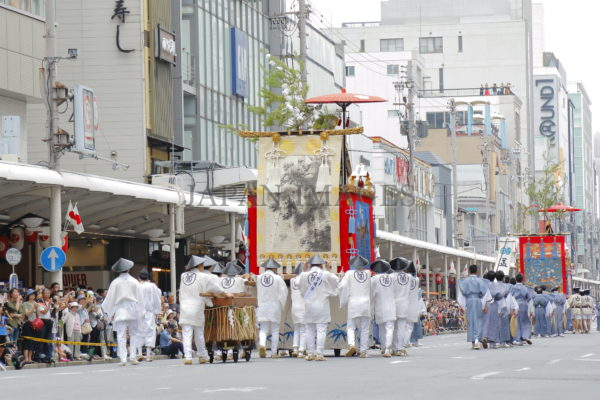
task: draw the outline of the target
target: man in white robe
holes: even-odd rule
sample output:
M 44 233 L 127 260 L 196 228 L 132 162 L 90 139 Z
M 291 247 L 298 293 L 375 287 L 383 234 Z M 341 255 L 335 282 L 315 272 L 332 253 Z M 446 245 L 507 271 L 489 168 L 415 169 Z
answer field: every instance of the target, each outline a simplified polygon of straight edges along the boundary
M 296 276 L 290 280 L 291 311 L 294 328 L 293 346 L 292 357 L 304 358 L 306 355 L 306 337 L 305 314 L 305 306 L 303 297 L 300 291 L 299 282 L 299 277 L 302 272 L 304 272 L 305 266 L 301 261 L 296 267 L 295 272 Z
M 149 276 L 147 271 L 141 271 L 139 275 L 140 285 L 142 293 L 144 305 L 144 312 L 139 331 L 140 337 L 138 341 L 137 356 L 138 361 L 143 357 L 142 346 L 146 346 L 146 361 L 152 361 L 152 351 L 155 346 L 157 334 L 156 331 L 156 321 L 157 315 L 161 313 L 161 291 L 153 282 L 149 281 Z
M 194 337 L 200 365 L 208 362 L 208 354 L 205 343 L 204 334 L 204 326 L 205 320 L 204 313 L 205 305 L 213 305 L 209 297 L 202 297 L 202 294 L 222 295 L 224 297 L 231 297 L 231 294 L 225 294 L 219 283 L 218 277 L 204 271 L 206 258 L 192 255 L 186 267 L 186 271 L 181 276 L 179 293 L 180 299 L 180 317 L 179 322 L 182 327 L 182 334 L 184 353 L 184 365 L 192 365 L 192 337 Z
M 262 359 L 266 357 L 266 344 L 269 332 L 271 336 L 271 358 L 279 358 L 278 351 L 280 324 L 282 312 L 287 300 L 288 290 L 284 280 L 275 272 L 282 266 L 271 257 L 261 266 L 266 270 L 257 277 L 256 285 L 258 306 L 257 313 L 257 320 L 259 324 L 259 355 Z
M 222 276 L 218 279 L 220 279 L 220 284 L 225 293 L 239 294 L 246 292 L 246 285 L 247 279 L 241 276 L 243 269 L 238 265 L 236 261 L 230 261 L 222 271 Z
M 371 296 L 374 308 L 374 313 L 375 321 L 379 328 L 379 338 L 383 356 L 386 357 L 391 357 L 391 350 L 393 338 L 395 321 L 396 321 L 396 297 L 397 287 L 393 281 L 394 276 L 391 273 L 391 269 L 390 264 L 386 261 L 381 259 L 371 263 L 371 270 L 376 274 L 371 279 Z
M 409 333 L 408 311 L 411 277 L 405 271 L 413 262 L 401 257 L 390 260 L 390 265 L 393 271 L 393 277 L 394 283 L 397 287 L 395 302 L 396 304 L 396 323 L 392 349 L 392 355 L 397 356 L 406 356 L 407 352 L 405 348 L 409 343 L 410 334 Z
M 129 357 L 132 364 L 138 364 L 135 355 L 138 345 L 139 335 L 138 331 L 140 327 L 145 308 L 143 301 L 143 296 L 139 282 L 127 272 L 134 266 L 134 262 L 127 259 L 121 258 L 111 266 L 112 271 L 119 274 L 111 283 L 108 289 L 108 293 L 102 304 L 102 308 L 107 316 L 107 320 L 113 322 L 113 328 L 117 333 L 118 356 L 123 367 L 127 364 L 127 334 L 129 334 L 130 342 L 130 348 Z
M 371 303 L 370 299 L 371 295 L 370 272 L 364 268 L 369 265 L 369 261 L 363 257 L 359 255 L 352 257 L 349 261 L 350 269 L 344 276 L 338 286 L 338 290 L 340 299 L 340 309 L 348 304 L 347 319 L 347 332 L 348 350 L 345 356 L 352 357 L 357 351 L 355 330 L 359 329 L 359 335 L 360 344 L 359 353 L 361 358 L 366 358 L 369 341 L 369 335 L 371 319 Z
M 328 325 L 331 320 L 330 303 L 329 297 L 337 295 L 338 278 L 333 273 L 323 270 L 325 262 L 319 255 L 315 255 L 307 262 L 311 267 L 310 271 L 303 272 L 300 276 L 299 287 L 305 303 L 305 315 L 307 350 L 308 354 L 305 359 L 309 361 L 315 360 L 319 361 L 326 361 L 323 354 Z

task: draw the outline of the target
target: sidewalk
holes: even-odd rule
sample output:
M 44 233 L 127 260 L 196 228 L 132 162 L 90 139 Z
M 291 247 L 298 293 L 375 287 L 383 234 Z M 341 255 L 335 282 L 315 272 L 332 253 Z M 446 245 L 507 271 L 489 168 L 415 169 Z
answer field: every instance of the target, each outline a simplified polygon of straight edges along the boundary
M 112 364 L 120 362 L 118 358 L 116 358 L 109 360 L 102 360 L 82 361 L 56 362 L 51 364 L 43 363 L 26 364 L 21 370 L 33 369 L 52 368 L 75 366 L 97 365 L 100 364 Z M 166 355 L 155 355 L 153 358 L 154 361 L 165 360 L 170 358 Z M 4 368 L 8 371 L 17 370 L 12 366 L 5 366 Z M 0 373 L 2 372 L 0 367 Z

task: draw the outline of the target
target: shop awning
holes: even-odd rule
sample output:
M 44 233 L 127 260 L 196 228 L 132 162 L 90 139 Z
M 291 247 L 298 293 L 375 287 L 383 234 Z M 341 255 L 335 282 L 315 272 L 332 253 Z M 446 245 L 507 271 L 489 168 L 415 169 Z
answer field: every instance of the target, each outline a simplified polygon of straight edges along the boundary
M 66 212 L 69 201 L 77 204 L 86 232 L 120 236 L 147 238 L 145 232 L 155 229 L 163 229 L 167 234 L 169 224 L 167 212 L 167 206 L 171 204 L 184 204 L 185 236 L 204 233 L 208 236 L 228 232 L 227 214 L 246 214 L 246 207 L 238 201 L 186 193 L 178 189 L 131 182 L 74 172 L 58 172 L 39 166 L 0 162 L 0 225 L 16 220 L 27 213 L 32 213 L 49 219 L 49 188 L 54 185 L 63 187 L 62 202 L 62 211 Z
M 412 259 L 412 253 L 413 249 L 417 249 L 421 266 L 425 264 L 425 251 L 429 251 L 429 260 L 432 268 L 444 268 L 444 257 L 448 256 L 448 264 L 452 261 L 456 262 L 456 258 L 460 258 L 463 265 L 467 260 L 494 264 L 496 260 L 495 258 L 437 244 L 427 242 L 391 233 L 385 231 L 377 230 L 375 243 L 380 246 L 380 253 L 382 257 L 389 257 L 390 245 L 392 245 L 392 254 L 394 257 L 401 256 Z

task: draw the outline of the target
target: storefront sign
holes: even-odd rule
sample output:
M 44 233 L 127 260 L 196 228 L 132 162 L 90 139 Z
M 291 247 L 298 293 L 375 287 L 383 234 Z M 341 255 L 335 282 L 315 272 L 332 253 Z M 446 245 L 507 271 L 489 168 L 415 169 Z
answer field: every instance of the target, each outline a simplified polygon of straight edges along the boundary
M 63 287 L 88 287 L 88 284 L 87 275 L 83 273 L 75 273 L 73 274 L 63 274 Z
M 393 175 L 395 172 L 396 167 L 395 160 L 394 158 L 386 158 L 384 162 L 384 166 L 385 174 L 388 175 Z
M 176 34 L 165 29 L 158 25 L 156 29 L 156 46 L 155 44 L 156 52 L 155 57 L 159 60 L 165 62 L 175 65 L 176 63 Z
M 232 93 L 239 96 L 244 97 L 248 96 L 249 57 L 248 44 L 248 35 L 235 27 L 231 29 L 231 54 L 232 66 Z
M 74 89 L 74 128 L 75 148 L 78 153 L 85 155 L 95 155 L 95 133 L 99 128 L 97 101 L 92 89 L 77 84 Z
M 538 116 L 536 119 L 536 126 L 537 124 L 539 134 L 547 138 L 553 143 L 555 139 L 557 131 L 557 118 L 556 106 L 557 102 L 556 95 L 557 97 L 556 82 L 554 77 L 547 77 L 547 78 L 535 80 L 535 92 L 534 97 L 537 104 L 535 108 Z
M 122 49 L 120 42 L 120 26 L 126 22 L 126 15 L 131 13 L 130 12 L 125 5 L 125 0 L 115 0 L 115 7 L 113 11 L 113 15 L 111 16 L 111 20 L 117 19 L 116 36 L 116 45 L 119 51 L 126 53 L 134 52 L 134 49 Z

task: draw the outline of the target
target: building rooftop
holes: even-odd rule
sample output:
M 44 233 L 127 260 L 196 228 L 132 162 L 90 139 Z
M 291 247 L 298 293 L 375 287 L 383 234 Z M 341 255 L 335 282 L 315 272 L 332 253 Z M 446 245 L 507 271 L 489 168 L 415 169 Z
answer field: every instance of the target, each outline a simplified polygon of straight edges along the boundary
M 415 157 L 432 166 L 442 165 L 446 164 L 443 159 L 442 159 L 436 154 L 430 151 L 419 151 L 415 152 Z

